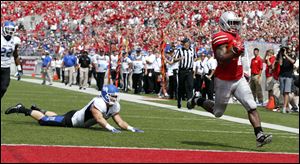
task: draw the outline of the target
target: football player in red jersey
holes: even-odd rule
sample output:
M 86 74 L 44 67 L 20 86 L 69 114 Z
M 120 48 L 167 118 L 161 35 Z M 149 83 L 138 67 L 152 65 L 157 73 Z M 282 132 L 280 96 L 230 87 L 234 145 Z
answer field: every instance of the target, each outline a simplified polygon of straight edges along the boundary
M 219 24 L 221 28 L 221 31 L 213 35 L 212 42 L 212 47 L 216 58 L 218 62 L 218 65 L 215 71 L 215 102 L 201 97 L 197 98 L 195 95 L 188 101 L 187 106 L 188 109 L 192 109 L 197 105 L 203 107 L 207 111 L 211 113 L 217 117 L 221 117 L 225 111 L 230 98 L 232 95 L 244 106 L 248 113 L 248 117 L 254 129 L 255 135 L 256 135 L 257 147 L 260 147 L 272 141 L 272 135 L 268 134 L 264 134 L 262 129 L 259 115 L 256 109 L 257 107 L 255 102 L 250 88 L 248 83 L 243 75 L 243 69 L 241 61 L 241 55 L 243 55 L 244 51 L 243 41 L 241 39 L 238 34 L 242 23 L 242 19 L 237 16 L 234 12 L 229 11 L 224 13 L 221 15 Z

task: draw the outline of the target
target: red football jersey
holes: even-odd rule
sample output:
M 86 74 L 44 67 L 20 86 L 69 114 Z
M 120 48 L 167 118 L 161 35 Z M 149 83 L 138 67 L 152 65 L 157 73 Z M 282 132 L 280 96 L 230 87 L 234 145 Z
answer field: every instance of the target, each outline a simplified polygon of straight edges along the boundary
M 273 73 L 272 68 L 272 66 L 276 59 L 276 58 L 274 55 L 272 56 L 268 59 L 270 61 L 271 65 L 271 66 L 266 65 L 265 73 L 266 77 L 271 77 Z M 266 63 L 268 62 L 266 61 L 265 61 Z
M 241 59 L 240 57 L 236 57 L 228 61 L 218 61 L 218 65 L 215 72 L 215 76 L 220 79 L 223 80 L 239 80 L 243 75 L 243 69 Z M 235 36 L 231 34 L 226 32 L 221 31 L 213 35 L 212 40 L 212 47 L 215 54 L 216 54 L 216 50 L 218 46 L 225 44 L 227 44 L 227 49 L 229 50 L 231 46 L 232 46 L 234 41 L 240 40 L 240 37 L 237 35 Z

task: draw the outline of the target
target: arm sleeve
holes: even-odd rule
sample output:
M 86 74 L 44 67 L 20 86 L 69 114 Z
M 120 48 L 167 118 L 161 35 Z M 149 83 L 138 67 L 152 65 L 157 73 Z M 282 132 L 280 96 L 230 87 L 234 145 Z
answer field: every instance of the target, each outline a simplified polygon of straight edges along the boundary
M 127 58 L 128 63 L 132 63 L 132 60 L 129 58 Z
M 214 59 L 211 63 L 211 69 L 214 69 L 215 70 L 217 66 L 217 61 Z
M 95 99 L 94 100 L 93 104 L 100 112 L 104 112 L 106 108 L 106 104 L 102 101 L 99 101 L 101 100 L 97 98 Z
M 118 102 L 113 106 L 113 110 L 112 115 L 114 115 L 120 112 L 120 104 Z
M 174 58 L 178 58 L 181 57 L 179 50 L 178 48 L 175 53 L 175 54 Z

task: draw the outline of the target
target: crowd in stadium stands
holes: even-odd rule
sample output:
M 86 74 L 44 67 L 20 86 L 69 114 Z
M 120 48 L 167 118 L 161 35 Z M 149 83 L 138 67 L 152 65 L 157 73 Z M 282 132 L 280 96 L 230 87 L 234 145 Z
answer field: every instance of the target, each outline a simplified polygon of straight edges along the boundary
M 290 44 L 299 64 L 299 1 L 192 1 L 168 1 L 164 2 L 146 1 L 65 1 L 58 2 L 51 1 L 1 1 L 1 23 L 6 20 L 11 20 L 17 23 L 18 27 L 17 33 L 22 41 L 19 55 L 41 55 L 45 56 L 49 53 L 53 58 L 52 67 L 66 85 L 78 84 L 81 88 L 85 89 L 86 85 L 80 78 L 79 65 L 89 66 L 89 72 L 88 79 L 89 84 L 94 75 L 99 91 L 108 75 L 116 85 L 116 71 L 117 59 L 121 38 L 126 41 L 122 49 L 122 65 L 119 86 L 126 91 L 132 89 L 137 93 L 143 92 L 150 93 L 155 93 L 162 97 L 176 98 L 176 90 L 169 88 L 177 88 L 172 82 L 175 67 L 166 61 L 168 92 L 161 90 L 161 81 L 162 77 L 160 73 L 161 65 L 160 52 L 161 36 L 163 31 L 167 45 L 165 50 L 166 60 L 171 57 L 183 38 L 189 38 L 198 53 L 198 61 L 204 61 L 208 57 L 213 55 L 211 49 L 211 35 L 219 30 L 218 24 L 220 15 L 225 11 L 234 11 L 242 18 L 243 22 L 240 36 L 247 41 L 257 41 L 284 44 Z M 89 64 L 78 60 L 85 50 L 88 54 L 90 60 Z M 199 73 L 200 79 L 208 72 L 203 68 L 194 67 L 195 72 Z M 28 16 L 36 16 L 29 21 L 31 28 L 25 28 L 24 18 Z M 200 86 L 194 85 L 201 94 L 205 96 L 205 82 Z M 152 76 L 143 76 L 149 67 L 155 70 Z M 71 56 L 77 57 L 77 62 L 70 65 Z M 74 67 L 74 74 L 69 71 L 68 67 Z M 71 76 L 78 76 L 77 80 Z M 111 71 L 106 71 L 109 66 Z M 103 60 L 106 61 L 103 68 Z M 293 106 L 295 110 L 299 107 Z M 39 15 L 42 19 L 38 20 Z M 141 66 L 142 71 L 138 70 Z M 140 52 L 142 57 L 139 57 Z

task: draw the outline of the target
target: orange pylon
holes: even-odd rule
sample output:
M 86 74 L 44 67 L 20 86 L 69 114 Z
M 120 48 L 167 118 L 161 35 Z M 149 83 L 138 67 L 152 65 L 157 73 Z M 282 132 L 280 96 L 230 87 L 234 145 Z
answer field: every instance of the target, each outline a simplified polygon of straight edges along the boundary
M 271 96 L 269 99 L 269 100 L 265 108 L 269 110 L 272 110 L 276 107 L 275 102 L 274 96 Z
M 53 78 L 53 80 L 58 80 L 58 76 L 57 73 L 54 73 Z

